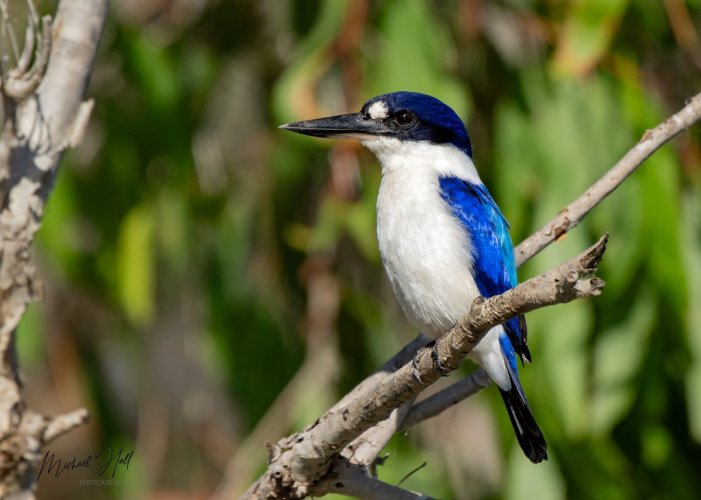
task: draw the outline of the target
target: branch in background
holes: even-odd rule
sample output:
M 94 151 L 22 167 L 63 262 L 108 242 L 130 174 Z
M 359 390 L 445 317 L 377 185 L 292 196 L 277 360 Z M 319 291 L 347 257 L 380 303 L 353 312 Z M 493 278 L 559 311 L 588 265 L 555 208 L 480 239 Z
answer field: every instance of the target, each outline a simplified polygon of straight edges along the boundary
M 482 369 L 477 369 L 468 376 L 464 377 L 442 390 L 413 405 L 410 409 L 401 425 L 399 430 L 403 431 L 425 420 L 438 415 L 448 408 L 473 395 L 490 385 L 491 381 Z
M 366 467 L 352 463 L 344 458 L 337 458 L 330 468 L 332 472 L 319 483 L 310 494 L 314 496 L 330 493 L 337 493 L 367 500 L 431 500 L 431 497 L 411 492 L 400 487 L 391 485 L 368 475 Z
M 3 253 L 0 262 L 0 428 L 0 496 L 4 498 L 10 495 L 32 498 L 36 480 L 36 469 L 42 455 L 42 448 L 50 441 L 87 421 L 88 415 L 85 410 L 78 410 L 63 416 L 48 417 L 28 409 L 21 392 L 22 385 L 15 350 L 17 327 L 29 303 L 41 296 L 41 289 L 30 256 L 35 233 L 39 228 L 44 206 L 52 187 L 59 162 L 66 148 L 79 142 L 89 116 L 90 105 L 82 102 L 108 10 L 108 0 L 60 0 L 54 24 L 47 18 L 43 18 L 41 29 L 33 5 L 28 1 L 30 20 L 25 45 L 20 54 L 15 46 L 17 66 L 3 74 L 0 88 L 3 125 L 0 148 L 0 247 Z M 0 9 L 6 23 L 8 10 L 3 0 Z
M 379 453 L 396 433 L 400 431 L 401 427 L 405 421 L 411 407 L 413 401 L 409 401 L 392 412 L 390 417 L 380 422 L 366 431 L 355 439 L 345 447 L 341 455 L 349 459 L 351 463 L 364 466 L 368 469 L 373 477 L 377 477 L 376 468 L 377 457 Z
M 612 192 L 654 152 L 660 147 L 701 119 L 701 94 L 697 94 L 689 100 L 684 108 L 653 129 L 646 131 L 640 141 L 619 160 L 610 170 L 573 202 L 562 210 L 556 217 L 526 239 L 515 250 L 516 266 L 520 266 L 551 243 L 578 225 L 588 213 Z
M 395 409 L 414 399 L 424 388 L 442 377 L 435 368 L 431 349 L 423 348 L 414 356 L 413 360 L 387 376 L 377 386 L 370 386 L 342 407 L 336 406 L 303 431 L 283 439 L 271 448 L 270 462 L 266 474 L 251 487 L 244 498 L 303 498 L 312 493 L 319 495 L 326 492 L 318 491 L 317 484 L 326 474 L 334 474 L 329 468 L 333 458 L 351 442 L 366 430 L 389 417 Z M 595 245 L 579 256 L 498 296 L 487 299 L 479 298 L 475 300 L 468 315 L 459 323 L 436 341 L 434 350 L 441 366 L 449 371 L 456 369 L 471 350 L 491 328 L 518 314 L 523 314 L 538 308 L 601 294 L 604 282 L 593 276 L 604 250 L 607 236 L 603 236 Z

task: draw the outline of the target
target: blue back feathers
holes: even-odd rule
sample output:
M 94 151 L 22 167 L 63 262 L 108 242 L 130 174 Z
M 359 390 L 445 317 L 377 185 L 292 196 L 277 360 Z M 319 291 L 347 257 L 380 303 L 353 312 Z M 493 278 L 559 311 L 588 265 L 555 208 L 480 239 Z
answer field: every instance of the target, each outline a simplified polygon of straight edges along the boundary
M 472 149 L 468 134 L 464 124 L 455 112 L 448 106 L 439 100 L 429 95 L 413 92 L 401 91 L 378 96 L 365 103 L 360 113 L 367 114 L 370 106 L 380 100 L 387 108 L 390 116 L 401 111 L 412 111 L 419 119 L 415 126 L 398 134 L 401 140 L 430 141 L 437 144 L 452 144 L 472 158 Z
M 481 296 L 488 297 L 500 294 L 516 286 L 517 280 L 512 244 L 508 231 L 508 224 L 484 185 L 477 185 L 456 177 L 441 177 L 439 181 L 441 196 L 451 209 L 454 215 L 462 224 L 469 233 L 472 246 L 472 253 L 474 278 Z M 525 341 L 526 331 L 525 320 L 520 316 L 509 320 L 504 326 L 508 337 L 501 338 L 502 348 L 514 370 L 516 369 L 516 360 L 514 350 L 526 359 L 530 357 Z M 513 347 L 503 344 L 510 341 Z

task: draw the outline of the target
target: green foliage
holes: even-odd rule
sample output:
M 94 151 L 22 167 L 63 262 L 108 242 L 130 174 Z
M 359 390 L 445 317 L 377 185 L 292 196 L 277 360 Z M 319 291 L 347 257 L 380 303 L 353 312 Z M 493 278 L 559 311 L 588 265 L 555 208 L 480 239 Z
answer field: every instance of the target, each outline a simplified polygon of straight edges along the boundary
M 266 462 L 266 444 L 309 423 L 416 334 L 403 317 L 383 276 L 375 236 L 375 199 L 380 179 L 376 159 L 356 145 L 298 137 L 276 129 L 279 123 L 356 109 L 371 96 L 400 89 L 428 92 L 446 101 L 466 120 L 475 146 L 477 166 L 511 224 L 515 243 L 540 227 L 609 169 L 639 137 L 699 90 L 698 48 L 679 34 L 701 15 L 701 3 L 604 1 L 556 2 L 300 1 L 208 2 L 201 12 L 150 1 L 115 8 L 89 90 L 97 105 L 83 147 L 67 156 L 48 204 L 38 243 L 47 300 L 24 317 L 19 344 L 23 363 L 50 408 L 87 405 L 93 413 L 92 451 L 110 443 L 136 447 L 137 471 L 130 472 L 122 491 L 39 490 L 41 497 L 147 496 L 146 491 L 175 490 L 205 496 L 214 491 L 231 455 L 237 455 L 237 492 L 253 481 Z M 427 464 L 407 479 L 406 487 L 444 498 L 695 498 L 701 489 L 701 222 L 701 151 L 696 131 L 659 150 L 576 229 L 527 263 L 518 273 L 523 280 L 575 255 L 607 231 L 611 239 L 600 274 L 607 283 L 603 296 L 528 314 L 532 364 L 522 369 L 526 391 L 550 446 L 550 461 L 534 467 L 521 455 L 498 397 L 491 389 L 448 411 L 434 427 L 424 426 L 393 439 L 379 477 L 395 484 L 426 460 Z M 493 428 L 474 416 L 487 413 Z M 451 437 L 433 435 L 449 428 Z

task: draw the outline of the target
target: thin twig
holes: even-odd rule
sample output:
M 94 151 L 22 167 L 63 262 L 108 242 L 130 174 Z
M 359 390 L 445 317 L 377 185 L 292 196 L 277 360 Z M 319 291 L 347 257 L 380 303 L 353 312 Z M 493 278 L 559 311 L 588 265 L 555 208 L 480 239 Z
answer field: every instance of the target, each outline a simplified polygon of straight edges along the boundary
M 427 466 L 425 465 L 429 462 L 425 461 L 423 463 L 416 467 L 405 475 L 397 484 L 398 487 L 414 474 L 425 467 Z
M 43 435 L 43 440 L 45 443 L 49 443 L 58 437 L 85 423 L 89 420 L 89 414 L 87 410 L 83 409 L 79 409 L 72 412 L 54 417 L 47 425 Z
M 412 492 L 397 486 L 391 485 L 368 475 L 365 468 L 341 458 L 335 461 L 330 474 L 321 480 L 315 489 L 309 493 L 313 496 L 318 496 L 330 493 L 337 493 L 366 500 L 432 500 L 432 497 Z M 421 467 L 407 474 L 407 477 L 416 471 Z
M 686 106 L 653 129 L 646 131 L 638 143 L 631 149 L 605 174 L 572 203 L 559 212 L 557 216 L 517 246 L 515 250 L 516 265 L 520 266 L 551 243 L 578 225 L 589 212 L 603 200 L 643 163 L 658 148 L 701 119 L 701 92 L 688 100 Z

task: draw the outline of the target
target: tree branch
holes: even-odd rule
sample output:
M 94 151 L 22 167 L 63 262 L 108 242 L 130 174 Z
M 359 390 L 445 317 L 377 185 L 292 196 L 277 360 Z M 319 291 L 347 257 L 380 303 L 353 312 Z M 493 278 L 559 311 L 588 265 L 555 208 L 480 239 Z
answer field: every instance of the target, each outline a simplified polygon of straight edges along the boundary
M 613 191 L 645 161 L 648 157 L 664 144 L 701 119 L 701 92 L 688 100 L 684 108 L 670 117 L 653 129 L 647 130 L 638 143 L 631 149 L 605 174 L 572 203 L 560 211 L 558 215 L 530 236 L 515 248 L 516 266 L 520 266 L 547 246 L 578 225 L 588 213 Z
M 16 328 L 28 304 L 40 296 L 41 290 L 31 258 L 31 248 L 63 151 L 76 139 L 76 119 L 83 125 L 87 119 L 83 100 L 108 8 L 108 0 L 60 0 L 54 24 L 47 17 L 42 20 L 43 29 L 38 31 L 36 14 L 30 2 L 30 27 L 35 37 L 28 38 L 22 53 L 17 60 L 17 67 L 3 75 L 0 84 L 3 126 L 0 149 L 0 395 L 0 496 L 20 495 L 24 498 L 32 498 L 36 480 L 36 467 L 40 460 L 42 447 L 60 435 L 85 422 L 88 418 L 86 410 L 78 410 L 63 416 L 47 417 L 28 409 L 21 392 L 21 382 L 15 349 Z M 29 67 L 32 51 L 34 63 Z
M 448 387 L 413 405 L 409 410 L 404 420 L 398 430 L 401 432 L 425 420 L 438 415 L 448 408 L 473 395 L 490 385 L 491 381 L 482 369 L 477 369 L 468 376 L 462 378 Z
M 387 376 L 375 386 L 368 386 L 368 390 L 342 406 L 337 405 L 303 431 L 283 439 L 270 449 L 271 454 L 268 472 L 249 489 L 244 498 L 303 498 L 309 494 L 323 476 L 328 473 L 332 458 L 361 433 L 388 417 L 395 409 L 412 400 L 428 385 L 436 381 L 441 375 L 435 367 L 430 348 L 421 348 L 411 361 Z M 498 296 L 487 299 L 479 298 L 475 300 L 468 315 L 435 343 L 435 353 L 443 368 L 454 371 L 471 350 L 491 328 L 514 316 L 542 307 L 600 294 L 604 284 L 599 278 L 592 277 L 605 250 L 607 236 L 603 236 L 595 245 L 579 256 Z
M 330 469 L 332 472 L 320 482 L 316 486 L 310 493 L 311 496 L 317 496 L 329 493 L 336 493 L 368 500 L 431 500 L 431 497 L 411 492 L 402 488 L 388 484 L 369 475 L 366 468 L 360 465 L 354 464 L 344 458 L 337 458 Z

